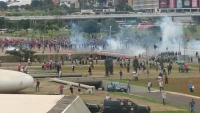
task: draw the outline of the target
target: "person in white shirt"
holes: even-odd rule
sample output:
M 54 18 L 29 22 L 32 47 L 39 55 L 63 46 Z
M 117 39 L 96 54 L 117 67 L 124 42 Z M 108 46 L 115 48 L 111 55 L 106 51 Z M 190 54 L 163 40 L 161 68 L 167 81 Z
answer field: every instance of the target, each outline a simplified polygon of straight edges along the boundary
M 162 88 L 162 90 L 164 90 L 163 86 L 163 82 L 161 81 L 159 81 L 160 93 Z
M 151 89 L 150 89 L 152 85 L 152 84 L 149 80 L 148 83 L 148 89 L 150 94 Z
M 106 96 L 106 100 L 107 100 L 111 99 L 108 93 Z
M 164 89 L 162 93 L 163 105 L 165 105 L 166 101 L 166 93 Z
M 62 75 L 62 71 L 60 69 L 59 74 L 59 79 Z

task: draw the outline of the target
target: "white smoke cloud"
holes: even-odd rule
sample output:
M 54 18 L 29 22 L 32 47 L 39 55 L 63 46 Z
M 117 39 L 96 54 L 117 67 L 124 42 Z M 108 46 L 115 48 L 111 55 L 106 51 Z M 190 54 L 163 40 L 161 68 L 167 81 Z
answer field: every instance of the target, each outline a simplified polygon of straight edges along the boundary
M 179 23 L 177 23 L 173 22 L 171 18 L 167 17 L 164 17 L 161 21 L 159 25 L 160 25 L 162 36 L 162 43 L 159 48 L 159 51 L 166 51 L 166 49 L 167 47 L 169 51 L 179 51 L 179 44 L 180 42 L 180 47 L 182 47 L 182 43 L 181 45 L 184 36 L 183 29 L 183 24 Z

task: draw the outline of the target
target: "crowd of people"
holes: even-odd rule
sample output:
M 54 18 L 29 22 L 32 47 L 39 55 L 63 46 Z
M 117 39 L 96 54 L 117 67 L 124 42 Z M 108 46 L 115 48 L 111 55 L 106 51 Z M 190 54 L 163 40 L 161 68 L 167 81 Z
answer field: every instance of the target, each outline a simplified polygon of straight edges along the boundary
M 69 49 L 86 48 L 90 48 L 92 52 L 93 50 L 101 48 L 102 49 L 106 49 L 106 47 L 108 44 L 106 40 L 102 39 L 80 39 L 73 39 L 69 37 L 65 36 L 67 37 L 54 37 L 51 39 L 39 39 L 34 38 L 30 39 L 25 39 L 7 38 L 0 38 L 0 47 L 2 50 L 3 53 L 5 47 L 6 48 L 12 47 L 17 48 L 21 48 L 19 47 L 30 49 L 30 50 L 35 49 L 41 50 L 42 49 L 45 53 L 45 49 L 47 49 L 48 48 L 50 53 L 51 53 L 53 49 L 55 52 L 59 52 L 60 48 L 67 49 L 71 50 Z

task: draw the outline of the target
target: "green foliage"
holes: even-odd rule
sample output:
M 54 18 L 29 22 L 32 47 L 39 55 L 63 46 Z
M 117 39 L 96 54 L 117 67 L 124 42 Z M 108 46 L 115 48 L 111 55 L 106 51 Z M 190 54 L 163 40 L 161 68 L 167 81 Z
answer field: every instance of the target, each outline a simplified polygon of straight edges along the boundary
M 44 4 L 43 3 L 42 1 L 37 1 L 35 0 L 31 2 L 31 7 L 33 7 L 35 9 L 40 7 Z
M 132 7 L 129 6 L 125 4 L 120 4 L 116 6 L 116 10 L 119 11 L 133 11 Z
M 107 0 L 97 0 L 97 1 L 101 6 L 102 4 L 107 2 Z
M 113 19 L 106 19 L 108 20 L 102 21 L 102 27 L 103 31 L 107 33 L 108 34 L 110 34 L 110 25 L 111 27 L 111 34 L 115 34 L 119 32 L 119 26 L 117 22 Z
M 45 31 L 45 23 L 41 22 L 40 23 L 34 24 L 34 30 L 38 30 L 42 32 Z
M 3 11 L 7 9 L 8 8 L 6 3 L 2 1 L 0 1 L 0 11 Z
M 88 33 L 89 34 L 93 34 L 99 32 L 99 26 L 97 22 L 93 20 L 86 20 L 88 21 L 84 21 L 80 24 L 82 28 L 82 31 Z
M 196 26 L 195 25 L 192 25 L 188 26 L 189 31 L 193 34 L 192 35 L 197 32 Z
M 149 30 L 154 34 L 155 34 L 155 36 L 160 33 L 161 33 L 161 30 L 159 26 L 152 26 L 152 28 L 151 26 Z
M 6 54 L 8 54 L 22 58 L 23 57 L 26 59 L 30 58 L 34 58 L 33 57 L 36 52 L 34 51 L 33 51 L 26 49 L 21 49 L 18 51 L 16 50 L 6 51 Z
M 19 20 L 18 25 L 20 29 L 26 29 L 30 28 L 30 20 Z
M 4 28 L 5 26 L 5 18 L 1 17 L 0 18 L 0 29 Z

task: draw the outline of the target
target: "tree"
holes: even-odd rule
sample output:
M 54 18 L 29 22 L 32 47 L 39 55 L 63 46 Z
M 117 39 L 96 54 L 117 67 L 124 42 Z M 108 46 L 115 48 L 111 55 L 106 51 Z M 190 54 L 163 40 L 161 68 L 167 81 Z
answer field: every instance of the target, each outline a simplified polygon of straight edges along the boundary
M 20 48 L 17 52 L 17 50 L 6 51 L 6 54 L 9 54 L 14 56 L 18 56 L 20 58 L 24 57 L 25 59 L 32 58 L 33 58 L 33 57 L 36 52 L 34 51 L 33 51 L 26 49 Z
M 34 28 L 32 29 L 37 30 L 38 30 L 42 32 L 46 31 L 45 30 L 45 26 L 46 28 L 45 23 L 41 23 L 43 22 L 35 24 L 34 23 Z
M 161 30 L 159 26 L 152 26 L 152 28 L 151 26 L 149 30 L 153 33 L 151 34 L 154 34 L 154 36 L 157 36 L 160 32 L 161 34 Z
M 197 32 L 196 26 L 195 25 L 192 25 L 188 26 L 189 31 L 192 33 L 192 38 L 193 36 L 193 34 Z
M 23 20 L 23 19 L 19 21 L 18 24 L 20 29 L 25 29 L 26 31 L 29 27 L 30 29 L 30 20 Z
M 107 2 L 107 0 L 97 0 L 97 1 L 100 5 L 101 7 L 102 5 L 102 4 Z
M 111 34 L 115 34 L 119 32 L 119 26 L 117 22 L 113 19 L 108 19 L 104 21 L 103 21 L 101 25 L 104 32 L 106 32 L 108 35 L 110 32 L 110 25 L 111 27 Z
M 0 17 L 0 29 L 6 28 L 5 27 L 5 18 L 4 17 Z
M 52 26 L 47 26 L 47 30 L 51 30 L 52 31 L 51 38 L 53 35 L 54 30 L 55 31 L 59 31 L 57 30 L 59 29 L 57 25 L 50 25 Z
M 0 1 L 0 11 L 6 10 L 8 8 L 6 3 L 2 1 Z
M 97 22 L 93 20 L 86 20 L 88 21 L 84 21 L 81 23 L 82 31 L 87 33 L 93 36 L 95 32 L 96 33 L 99 32 L 99 26 Z

